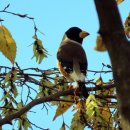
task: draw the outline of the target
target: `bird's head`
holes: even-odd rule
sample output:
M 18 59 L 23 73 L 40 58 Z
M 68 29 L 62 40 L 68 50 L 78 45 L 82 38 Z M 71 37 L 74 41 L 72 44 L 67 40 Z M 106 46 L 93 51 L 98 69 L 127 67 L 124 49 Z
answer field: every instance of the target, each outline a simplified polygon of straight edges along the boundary
M 84 31 L 77 27 L 72 27 L 68 29 L 65 33 L 68 38 L 75 41 L 80 43 L 81 45 L 83 40 L 87 35 L 88 37 L 89 33 Z

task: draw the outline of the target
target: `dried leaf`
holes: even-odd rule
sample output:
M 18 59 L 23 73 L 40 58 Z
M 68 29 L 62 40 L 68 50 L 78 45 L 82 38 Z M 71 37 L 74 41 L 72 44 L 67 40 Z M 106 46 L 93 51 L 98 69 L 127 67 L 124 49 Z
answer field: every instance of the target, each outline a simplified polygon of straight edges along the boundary
M 11 87 L 11 91 L 16 99 L 17 95 L 18 97 L 18 91 L 15 85 L 13 84 Z
M 43 79 L 40 81 L 43 86 L 46 87 L 53 87 L 54 85 L 50 80 L 46 79 Z
M 4 82 L 6 83 L 7 82 L 10 80 L 11 73 L 10 72 L 6 74 Z
M 105 106 L 100 108 L 100 115 L 106 123 L 112 123 L 111 113 L 109 108 L 106 104 Z
M 40 39 L 38 39 L 36 35 L 32 37 L 35 39 L 35 40 L 33 44 L 33 50 L 34 54 L 32 58 L 33 60 L 34 56 L 36 58 L 36 62 L 38 62 L 40 64 L 45 57 L 47 57 L 48 53 L 46 49 L 43 47 L 42 42 Z
M 82 107 L 81 103 L 79 101 L 76 105 L 76 107 L 75 105 L 73 110 L 79 110 L 80 111 Z
M 46 70 L 43 72 L 47 75 L 50 75 L 54 73 L 54 71 L 50 70 Z
M 125 32 L 127 37 L 130 38 L 130 12 L 128 16 L 126 19 L 124 24 L 125 28 Z
M 59 102 L 59 104 L 54 117 L 53 120 L 53 121 L 59 116 L 66 112 L 73 104 L 74 103 L 68 102 Z M 71 99 L 71 96 L 67 96 L 61 99 L 66 99 L 67 101 L 68 98 Z
M 98 86 L 102 86 L 103 85 L 103 81 L 101 77 L 100 77 L 96 79 L 96 85 Z
M 96 42 L 96 46 L 93 48 L 97 51 L 102 51 L 100 52 L 105 51 L 107 50 L 105 44 L 104 44 L 101 36 L 97 36 Z
M 116 0 L 117 2 L 117 4 L 119 4 L 123 2 L 125 0 Z
M 62 124 L 62 128 L 61 126 L 60 130 L 66 130 L 64 121 Z
M 72 120 L 70 130 L 84 130 L 84 129 L 86 125 L 86 123 L 82 121 L 81 117 L 82 119 L 82 115 L 81 114 L 78 110 L 74 115 L 73 119 Z
M 16 44 L 9 30 L 4 26 L 0 26 L 0 50 L 4 55 L 5 57 L 9 59 L 12 64 L 14 64 L 15 59 L 16 55 Z

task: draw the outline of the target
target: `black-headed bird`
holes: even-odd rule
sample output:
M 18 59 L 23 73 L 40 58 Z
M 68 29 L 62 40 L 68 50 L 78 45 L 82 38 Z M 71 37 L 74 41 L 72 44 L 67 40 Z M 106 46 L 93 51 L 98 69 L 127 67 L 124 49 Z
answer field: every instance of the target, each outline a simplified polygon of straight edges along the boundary
M 79 89 L 82 93 L 83 97 L 87 98 L 88 97 L 88 93 L 86 88 L 85 85 L 85 80 L 87 68 L 88 64 L 86 54 L 82 46 L 83 39 L 90 34 L 86 32 L 77 27 L 70 27 L 65 33 L 62 40 L 57 52 L 58 68 L 60 72 L 61 73 L 63 74 L 65 78 L 66 78 L 71 82 L 77 82 Z

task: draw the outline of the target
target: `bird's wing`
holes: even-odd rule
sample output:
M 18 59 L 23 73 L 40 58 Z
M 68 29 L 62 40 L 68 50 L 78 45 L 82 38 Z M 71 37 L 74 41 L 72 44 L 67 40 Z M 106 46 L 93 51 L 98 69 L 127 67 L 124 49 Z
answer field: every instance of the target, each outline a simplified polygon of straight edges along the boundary
M 78 64 L 76 65 L 79 65 L 80 71 L 82 73 L 85 75 L 86 75 L 87 65 L 87 60 L 85 52 L 82 46 L 69 41 L 65 43 L 62 43 L 58 50 L 57 57 L 57 58 L 60 63 L 61 67 L 63 67 L 66 72 L 69 73 L 73 72 L 73 67 L 74 69 L 73 65 L 74 61 Z

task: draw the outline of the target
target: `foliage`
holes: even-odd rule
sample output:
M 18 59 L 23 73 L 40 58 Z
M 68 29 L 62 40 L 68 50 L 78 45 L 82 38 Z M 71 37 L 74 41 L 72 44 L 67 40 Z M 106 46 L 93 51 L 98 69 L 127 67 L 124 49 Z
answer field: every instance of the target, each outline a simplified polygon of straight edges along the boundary
M 48 70 L 43 70 L 36 68 L 31 68 L 21 69 L 19 65 L 15 62 L 16 52 L 16 44 L 10 32 L 5 26 L 1 25 L 0 28 L 0 50 L 4 56 L 8 58 L 13 65 L 12 68 L 5 66 L 0 66 L 0 87 L 3 93 L 2 97 L 0 100 L 1 105 L 0 110 L 0 121 L 1 125 L 6 124 L 11 124 L 11 125 L 15 124 L 14 119 L 17 121 L 17 128 L 20 130 L 22 129 L 27 130 L 30 128 L 36 127 L 40 129 L 44 129 L 31 122 L 28 118 L 28 111 L 34 106 L 38 104 L 37 101 L 42 101 L 46 109 L 46 102 L 50 102 L 49 105 L 57 107 L 55 114 L 52 121 L 56 120 L 60 116 L 64 117 L 64 113 L 69 109 L 73 108 L 74 113 L 73 118 L 71 122 L 70 130 L 82 130 L 87 127 L 93 130 L 100 130 L 98 129 L 105 130 L 107 129 L 112 130 L 117 130 L 121 128 L 120 121 L 120 114 L 117 106 L 117 102 L 115 88 L 114 80 L 109 80 L 108 82 L 104 82 L 101 76 L 95 81 L 92 79 L 87 80 L 87 89 L 90 94 L 88 98 L 84 99 L 78 89 L 76 89 L 74 84 L 69 88 L 70 84 L 63 76 L 62 77 L 56 67 Z M 38 38 L 37 34 L 38 28 L 37 28 L 33 18 L 26 15 L 5 11 L 11 5 L 7 5 L 4 10 L 0 11 L 1 12 L 6 12 L 19 17 L 23 18 L 27 18 L 34 21 L 34 34 L 33 39 L 34 37 L 33 50 L 34 54 L 32 58 L 36 57 L 36 62 L 41 63 L 42 61 L 48 54 L 47 50 L 43 46 L 42 41 Z M 106 49 L 102 40 L 102 36 L 98 36 L 95 49 L 99 51 L 105 51 Z M 125 21 L 125 29 L 126 35 L 129 39 L 130 31 L 130 14 Z M 109 69 L 106 71 L 100 70 L 102 71 L 93 71 L 89 70 L 87 71 L 95 74 L 100 73 L 100 76 L 103 72 L 106 74 L 112 72 L 110 65 L 102 65 Z M 63 117 L 63 123 L 60 130 L 65 130 L 67 126 Z M 22 94 L 25 89 L 28 90 L 27 94 L 26 99 L 23 99 Z M 117 0 L 117 3 L 119 4 L 124 0 Z M 32 97 L 31 91 L 35 93 L 35 97 Z M 33 106 L 29 107 L 32 102 Z M 32 84 L 33 82 L 33 88 Z
M 32 58 L 36 57 L 34 58 L 36 58 L 36 63 L 38 60 L 39 65 L 41 63 L 44 57 L 47 57 L 47 50 L 43 47 L 42 42 L 41 40 L 37 38 L 37 35 L 36 35 L 33 37 L 35 40 L 33 44 L 33 50 L 34 54 Z

